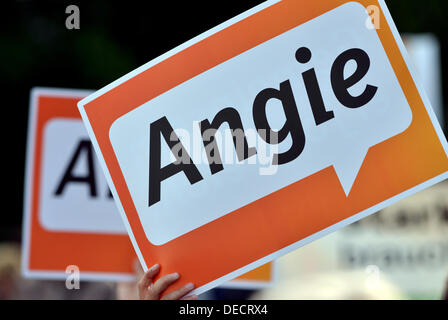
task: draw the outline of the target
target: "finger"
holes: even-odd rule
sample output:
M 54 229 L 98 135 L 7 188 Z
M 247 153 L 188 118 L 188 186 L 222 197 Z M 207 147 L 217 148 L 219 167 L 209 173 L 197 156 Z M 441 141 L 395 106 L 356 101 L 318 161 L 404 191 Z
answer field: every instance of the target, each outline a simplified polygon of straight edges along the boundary
M 197 300 L 198 298 L 198 296 L 194 294 L 193 295 L 185 296 L 182 298 L 180 299 L 183 300 Z
M 178 273 L 173 273 L 164 276 L 155 282 L 153 286 L 151 287 L 150 291 L 150 295 L 154 298 L 158 299 L 163 292 L 172 284 L 177 281 L 180 277 Z
M 194 289 L 194 284 L 192 283 L 188 283 L 181 288 L 172 292 L 171 292 L 163 297 L 162 300 L 176 300 L 180 299 L 186 295 L 192 290 Z
M 153 278 L 158 274 L 160 270 L 160 266 L 157 264 L 155 264 L 145 273 L 138 283 L 138 288 L 140 292 L 141 292 L 147 289 L 152 282 Z

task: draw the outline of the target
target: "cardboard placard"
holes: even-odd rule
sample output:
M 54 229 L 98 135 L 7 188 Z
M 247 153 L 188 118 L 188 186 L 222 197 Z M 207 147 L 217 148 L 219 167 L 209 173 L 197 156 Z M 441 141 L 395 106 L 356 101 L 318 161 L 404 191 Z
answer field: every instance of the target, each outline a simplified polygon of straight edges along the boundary
M 162 274 L 178 271 L 184 276 L 178 287 L 191 280 L 199 288 L 194 291 L 200 293 L 377 211 L 446 178 L 448 169 L 447 143 L 423 90 L 409 64 L 405 49 L 384 1 L 369 0 L 357 1 L 327 0 L 317 1 L 285 0 L 266 2 L 212 29 L 133 71 L 78 103 L 81 114 L 137 254 L 144 268 L 156 263 L 166 266 Z M 366 9 L 377 8 L 382 27 L 376 30 Z

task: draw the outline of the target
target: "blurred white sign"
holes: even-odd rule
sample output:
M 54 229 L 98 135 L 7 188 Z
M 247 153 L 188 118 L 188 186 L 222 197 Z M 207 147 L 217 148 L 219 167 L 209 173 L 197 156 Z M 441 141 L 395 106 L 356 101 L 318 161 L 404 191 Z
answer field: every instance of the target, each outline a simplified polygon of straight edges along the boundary
M 435 35 L 428 33 L 426 34 L 407 34 L 403 35 L 403 40 L 407 49 L 412 62 L 415 66 L 415 68 L 421 79 L 434 111 L 440 124 L 444 129 L 444 117 L 443 110 L 444 108 L 442 95 L 441 64 L 440 44 Z
M 314 273 L 328 273 L 344 271 L 364 271 L 373 266 L 379 270 L 381 277 L 385 277 L 399 288 L 409 297 L 440 298 L 448 275 L 448 183 L 444 182 L 404 200 L 375 214 L 308 245 L 278 260 L 280 280 L 288 278 L 305 279 Z

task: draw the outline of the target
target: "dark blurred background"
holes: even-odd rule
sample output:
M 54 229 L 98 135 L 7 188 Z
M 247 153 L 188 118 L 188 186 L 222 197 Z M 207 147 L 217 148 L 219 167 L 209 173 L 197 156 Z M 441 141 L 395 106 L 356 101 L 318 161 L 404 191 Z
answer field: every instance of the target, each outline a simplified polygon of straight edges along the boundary
M 3 95 L 2 104 L 2 183 L 3 217 L 0 227 L 0 241 L 20 241 L 22 213 L 24 169 L 29 97 L 30 89 L 35 86 L 89 89 L 98 89 L 165 52 L 224 21 L 262 2 L 258 1 L 133 1 L 112 2 L 108 1 L 23 1 L 2 1 L 0 25 L 0 87 Z M 391 0 L 386 2 L 401 33 L 432 33 L 436 35 L 441 45 L 442 69 L 442 84 L 444 101 L 447 101 L 448 86 L 446 57 L 448 53 L 448 0 Z M 70 4 L 76 4 L 80 10 L 80 30 L 68 30 L 65 25 L 66 16 L 65 9 Z

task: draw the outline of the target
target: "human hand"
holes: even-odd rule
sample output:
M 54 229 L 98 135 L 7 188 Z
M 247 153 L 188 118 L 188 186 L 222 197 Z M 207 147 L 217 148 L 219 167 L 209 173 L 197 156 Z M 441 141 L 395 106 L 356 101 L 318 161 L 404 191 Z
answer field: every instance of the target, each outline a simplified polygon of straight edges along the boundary
M 138 289 L 138 295 L 141 300 L 180 300 L 196 300 L 198 295 L 186 295 L 194 289 L 194 283 L 189 283 L 185 285 L 181 288 L 167 294 L 161 298 L 160 298 L 164 291 L 165 291 L 174 283 L 180 278 L 180 274 L 176 273 L 169 274 L 162 277 L 155 282 L 152 281 L 157 275 L 160 271 L 160 267 L 157 263 L 149 269 L 143 276 L 137 285 Z
M 445 300 L 448 300 L 448 279 L 447 277 L 445 288 L 445 293 L 444 291 L 443 298 L 441 299 Z

